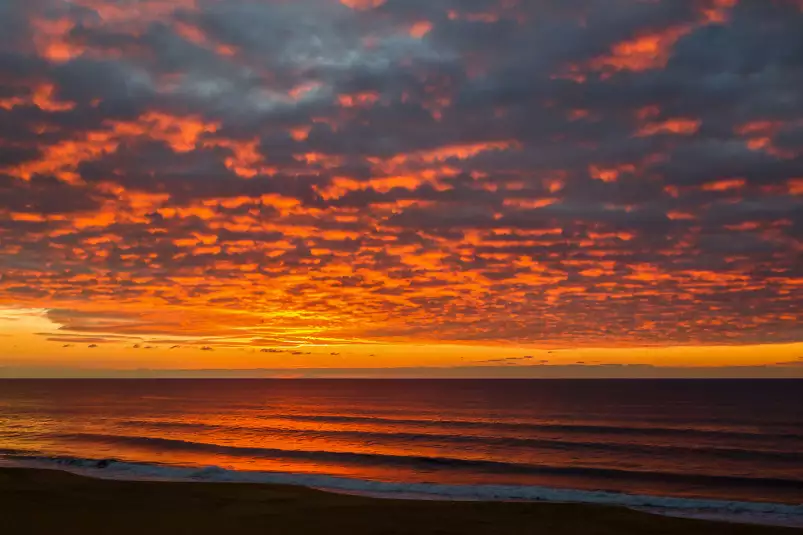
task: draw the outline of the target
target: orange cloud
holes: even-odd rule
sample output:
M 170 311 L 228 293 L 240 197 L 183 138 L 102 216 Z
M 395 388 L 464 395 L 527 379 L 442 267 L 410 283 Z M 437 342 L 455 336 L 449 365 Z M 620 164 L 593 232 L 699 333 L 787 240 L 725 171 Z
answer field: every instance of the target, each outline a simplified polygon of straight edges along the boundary
M 422 38 L 428 34 L 432 30 L 433 26 L 431 22 L 427 21 L 419 21 L 412 25 L 409 31 L 410 36 L 418 39 Z
M 34 37 L 34 42 L 41 57 L 56 63 L 62 63 L 81 55 L 86 51 L 85 47 L 70 40 L 68 36 L 69 32 L 74 28 L 74 22 L 65 18 L 63 19 L 40 19 L 33 22 L 35 30 Z
M 651 136 L 660 133 L 668 133 L 680 135 L 693 135 L 699 130 L 701 123 L 699 120 L 684 118 L 677 118 L 659 122 L 648 123 L 642 126 L 636 134 L 638 136 Z
M 723 180 L 707 183 L 702 186 L 702 189 L 706 191 L 724 191 L 741 188 L 745 186 L 746 182 L 744 179 L 729 179 L 727 180 Z
M 728 11 L 738 4 L 739 0 L 712 0 L 709 5 L 703 6 L 701 10 L 704 20 L 709 23 L 721 24 L 726 22 L 728 19 Z
M 625 173 L 633 173 L 636 171 L 636 167 L 631 164 L 624 164 L 620 166 L 609 168 L 604 168 L 593 165 L 589 167 L 589 173 L 592 178 L 606 182 L 616 182 L 618 179 L 620 174 Z
M 620 42 L 613 46 L 609 54 L 596 58 L 589 63 L 589 67 L 594 70 L 610 69 L 632 71 L 641 71 L 661 68 L 665 66 L 670 56 L 672 48 L 679 39 L 690 32 L 692 28 L 688 26 L 676 26 L 659 31 L 638 36 L 631 40 Z
M 374 9 L 379 7 L 383 5 L 386 0 L 340 0 L 341 4 L 342 4 L 352 9 L 361 11 L 366 10 Z
M 376 103 L 379 99 L 379 94 L 374 92 L 362 92 L 362 93 L 338 95 L 338 101 L 340 105 L 345 108 L 360 107 L 369 107 Z

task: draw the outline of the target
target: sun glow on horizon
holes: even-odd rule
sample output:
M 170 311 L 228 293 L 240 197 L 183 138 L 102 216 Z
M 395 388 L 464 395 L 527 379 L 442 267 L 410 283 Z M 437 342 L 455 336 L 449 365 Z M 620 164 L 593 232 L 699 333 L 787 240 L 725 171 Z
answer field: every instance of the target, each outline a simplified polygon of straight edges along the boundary
M 530 347 L 496 343 L 482 345 L 472 344 L 398 342 L 312 338 L 269 340 L 252 335 L 246 336 L 170 336 L 157 333 L 121 335 L 102 330 L 72 330 L 53 320 L 46 309 L 0 308 L 0 339 L 5 349 L 0 360 L 0 368 L 7 368 L 12 375 L 23 376 L 47 373 L 55 377 L 97 373 L 106 370 L 113 376 L 114 372 L 149 369 L 158 375 L 160 371 L 220 370 L 223 377 L 228 371 L 273 370 L 268 376 L 284 375 L 280 370 L 297 371 L 314 370 L 312 377 L 327 369 L 338 370 L 341 376 L 359 376 L 372 369 L 376 372 L 387 370 L 387 377 L 403 376 L 411 370 L 454 370 L 453 376 L 460 377 L 467 371 L 486 369 L 492 376 L 502 369 L 505 376 L 531 376 L 535 367 L 556 370 L 568 377 L 609 372 L 617 367 L 644 367 L 645 376 L 661 375 L 660 367 L 670 370 L 669 376 L 683 368 L 710 369 L 710 374 L 715 377 L 717 367 L 755 369 L 770 367 L 788 370 L 790 376 L 803 372 L 803 343 L 737 346 L 617 347 L 564 347 L 550 346 Z

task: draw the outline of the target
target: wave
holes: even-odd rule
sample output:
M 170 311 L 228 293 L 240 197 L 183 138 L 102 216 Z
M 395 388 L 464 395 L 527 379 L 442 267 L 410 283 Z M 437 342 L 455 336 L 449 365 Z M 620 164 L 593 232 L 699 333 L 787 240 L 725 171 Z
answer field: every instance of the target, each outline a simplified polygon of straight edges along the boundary
M 456 471 L 462 470 L 479 471 L 490 473 L 561 476 L 566 478 L 601 479 L 612 479 L 634 481 L 656 481 L 694 485 L 715 485 L 733 487 L 765 487 L 800 490 L 803 495 L 803 480 L 795 479 L 670 472 L 659 472 L 597 467 L 538 465 L 490 460 L 447 457 L 412 456 L 377 453 L 307 450 L 239 446 L 154 437 L 95 434 L 60 435 L 62 438 L 167 450 L 206 453 L 238 457 L 296 460 L 356 465 L 389 465 L 423 470 L 440 469 Z
M 29 451 L 25 450 L 6 448 L 0 448 L 0 456 L 16 456 L 25 455 L 29 453 Z
M 386 424 L 390 426 L 406 425 L 428 427 L 486 428 L 519 432 L 523 430 L 574 433 L 656 435 L 677 435 L 693 437 L 717 439 L 729 438 L 756 439 L 796 439 L 803 440 L 803 434 L 791 432 L 763 432 L 759 433 L 744 431 L 718 429 L 671 427 L 637 426 L 630 425 L 624 426 L 598 424 L 531 422 L 509 422 L 449 419 L 440 420 L 428 419 L 392 418 L 365 416 L 341 415 L 278 414 L 263 417 L 268 420 L 284 420 L 335 423 L 357 423 Z
M 673 497 L 523 485 L 461 485 L 426 483 L 398 483 L 357 479 L 327 475 L 256 471 L 237 471 L 214 466 L 204 468 L 118 461 L 110 459 L 95 459 L 71 457 L 19 456 L 11 459 L 11 465 L 34 468 L 58 468 L 86 475 L 111 479 L 193 481 L 239 483 L 288 484 L 338 492 L 354 493 L 389 498 L 500 501 L 520 500 L 527 501 L 568 502 L 624 506 L 669 515 L 714 518 L 739 522 L 748 522 L 803 527 L 803 505 Z
M 408 443 L 419 443 L 433 441 L 443 443 L 535 448 L 568 451 L 600 451 L 654 456 L 661 453 L 681 456 L 698 455 L 713 457 L 719 460 L 726 458 L 730 459 L 769 462 L 803 462 L 803 454 L 798 451 L 696 446 L 685 446 L 644 443 L 640 444 L 628 443 L 586 441 L 505 436 L 492 436 L 472 434 L 459 434 L 364 431 L 349 429 L 292 429 L 276 427 L 233 426 L 188 422 L 153 422 L 127 421 L 128 426 L 140 428 L 146 426 L 158 429 L 180 429 L 200 432 L 213 430 L 258 432 L 283 436 L 340 438 L 364 441 L 387 440 Z

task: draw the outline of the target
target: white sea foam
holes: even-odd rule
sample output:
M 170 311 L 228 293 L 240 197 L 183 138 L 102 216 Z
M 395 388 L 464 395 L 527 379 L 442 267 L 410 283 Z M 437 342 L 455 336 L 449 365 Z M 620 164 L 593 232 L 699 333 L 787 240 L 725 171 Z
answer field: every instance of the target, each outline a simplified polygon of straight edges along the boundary
M 26 456 L 0 455 L 0 465 L 39 468 L 54 468 L 97 478 L 127 480 L 195 481 L 231 483 L 255 483 L 297 485 L 335 492 L 365 495 L 381 498 L 400 499 L 567 502 L 578 503 L 614 505 L 665 515 L 803 528 L 803 505 L 659 496 L 523 485 L 462 485 L 423 483 L 403 483 L 357 479 L 325 475 L 256 471 L 239 471 L 216 466 L 198 467 L 137 463 L 108 460 Z

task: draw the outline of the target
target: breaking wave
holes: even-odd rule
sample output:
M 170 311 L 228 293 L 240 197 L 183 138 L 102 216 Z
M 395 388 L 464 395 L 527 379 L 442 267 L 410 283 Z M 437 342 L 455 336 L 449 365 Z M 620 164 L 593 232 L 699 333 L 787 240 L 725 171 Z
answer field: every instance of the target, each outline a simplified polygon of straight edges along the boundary
M 748 487 L 767 486 L 775 489 L 784 488 L 803 491 L 803 481 L 796 479 L 739 476 L 640 470 L 629 470 L 613 468 L 581 466 L 558 466 L 466 458 L 341 451 L 325 451 L 239 446 L 156 437 L 78 433 L 69 435 L 59 435 L 59 438 L 124 446 L 142 447 L 163 450 L 205 453 L 238 457 L 278 460 L 300 460 L 321 463 L 330 463 L 356 465 L 378 465 L 430 470 L 434 468 L 455 471 L 466 470 L 474 472 L 479 471 L 490 473 L 558 476 L 581 479 L 594 478 L 614 479 L 632 481 L 652 481 L 658 479 L 665 482 L 693 485 L 716 485 L 734 487 Z
M 259 471 L 238 471 L 214 466 L 196 467 L 126 462 L 108 459 L 45 456 L 17 453 L 6 453 L 0 457 L 5 465 L 35 468 L 56 468 L 84 475 L 109 479 L 191 481 L 233 483 L 287 484 L 345 493 L 353 493 L 385 498 L 397 498 L 456 500 L 568 502 L 622 506 L 666 515 L 717 519 L 729 521 L 803 527 L 803 505 L 673 497 L 523 485 L 461 485 L 426 483 L 401 483 L 356 479 L 337 476 Z

